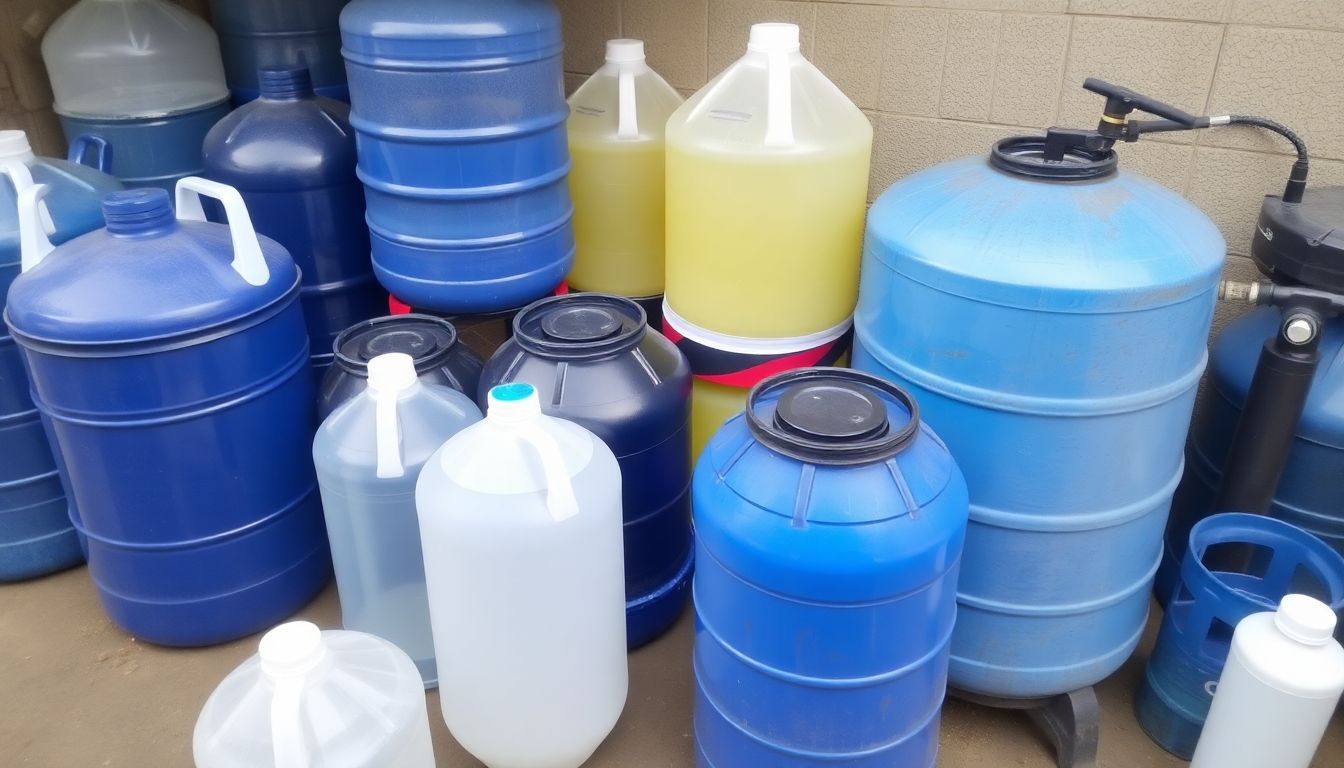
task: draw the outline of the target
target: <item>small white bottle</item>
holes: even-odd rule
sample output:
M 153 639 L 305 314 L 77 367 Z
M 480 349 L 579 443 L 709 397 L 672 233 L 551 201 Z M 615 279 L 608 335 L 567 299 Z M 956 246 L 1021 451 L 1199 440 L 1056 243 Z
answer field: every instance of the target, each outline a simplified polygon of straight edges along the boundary
M 1240 622 L 1235 629 L 1228 657 L 1190 767 L 1194 768 L 1308 768 L 1344 689 L 1344 649 L 1333 638 L 1337 618 L 1327 605 L 1308 596 L 1293 594 L 1283 598 L 1277 611 L 1253 614 Z
M 198 768 L 435 768 L 425 697 L 420 674 L 407 654 L 388 641 L 366 633 L 337 630 L 322 631 L 309 622 L 297 621 L 279 625 L 262 637 L 258 652 L 229 674 L 209 697 L 197 721 L 193 738 L 193 755 Z

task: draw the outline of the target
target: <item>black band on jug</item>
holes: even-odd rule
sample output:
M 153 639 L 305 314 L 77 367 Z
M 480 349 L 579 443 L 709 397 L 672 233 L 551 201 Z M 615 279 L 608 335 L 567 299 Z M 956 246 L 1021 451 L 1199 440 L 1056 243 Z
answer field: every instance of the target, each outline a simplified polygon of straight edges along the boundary
M 644 336 L 647 326 L 645 311 L 631 299 L 615 295 L 594 293 L 574 293 L 544 298 L 528 305 L 513 320 L 514 339 L 525 351 L 553 360 L 584 360 L 612 355 L 636 347 Z
M 1041 136 L 1019 136 L 1003 139 L 995 144 L 990 152 L 989 163 L 995 168 L 1015 175 L 1054 181 L 1078 181 L 1098 178 L 1113 174 L 1118 166 L 1117 154 L 1112 150 L 1095 150 L 1078 147 L 1069 147 L 1065 153 L 1063 159 L 1058 161 L 1045 159 L 1046 138 Z
M 853 332 L 852 325 L 847 325 L 830 339 L 786 352 L 764 352 L 758 353 L 727 350 L 691 338 L 686 330 L 679 328 L 671 312 L 664 306 L 663 333 L 688 358 L 694 378 L 708 382 L 741 389 L 748 389 L 770 376 L 786 371 L 801 368 L 831 366 L 837 364 L 850 348 Z
M 762 380 L 748 392 L 745 414 L 750 431 L 760 443 L 779 453 L 805 462 L 832 465 L 866 464 L 886 459 L 900 452 L 915 439 L 920 427 L 918 405 L 908 393 L 894 384 L 867 373 L 841 368 L 807 368 L 783 372 Z M 909 411 L 905 424 L 893 428 L 891 399 Z M 772 414 L 765 414 L 758 406 L 767 396 L 779 392 Z
M 336 363 L 344 370 L 359 377 L 367 377 L 367 362 L 377 355 L 396 352 L 404 353 L 412 357 L 417 373 L 421 374 L 442 366 L 449 357 L 458 340 L 456 328 L 448 320 L 421 314 L 402 314 L 363 321 L 344 330 L 336 338 L 333 345 Z

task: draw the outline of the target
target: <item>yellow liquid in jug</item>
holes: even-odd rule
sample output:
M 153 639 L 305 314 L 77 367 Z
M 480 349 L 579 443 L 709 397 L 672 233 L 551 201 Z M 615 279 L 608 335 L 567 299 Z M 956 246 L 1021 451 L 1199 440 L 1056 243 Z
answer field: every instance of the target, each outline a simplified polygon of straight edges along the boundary
M 571 135 L 569 143 L 572 163 L 568 181 L 574 208 L 573 222 L 577 253 L 568 280 L 574 290 L 614 293 L 631 297 L 647 297 L 664 293 L 664 145 L 662 141 L 621 142 L 608 139 L 604 141 Z
M 816 333 L 838 325 L 852 313 L 856 302 L 870 158 L 866 142 L 828 152 L 748 156 L 699 151 L 669 143 L 667 150 L 667 294 L 670 305 L 690 323 L 721 333 L 750 338 L 784 338 Z

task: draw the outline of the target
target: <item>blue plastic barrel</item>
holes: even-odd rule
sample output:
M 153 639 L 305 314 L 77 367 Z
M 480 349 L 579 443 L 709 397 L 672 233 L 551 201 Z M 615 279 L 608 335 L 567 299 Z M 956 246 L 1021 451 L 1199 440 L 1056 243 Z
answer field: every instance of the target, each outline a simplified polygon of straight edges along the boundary
M 632 300 L 612 295 L 581 293 L 543 299 L 523 309 L 513 321 L 514 333 L 486 364 L 478 390 L 478 402 L 485 408 L 492 386 L 519 381 L 535 386 L 546 414 L 578 423 L 602 439 L 615 455 L 621 470 L 626 590 L 627 644 L 632 649 L 648 643 L 671 627 L 681 615 L 689 594 L 693 557 L 690 527 L 691 483 L 690 420 L 691 376 L 689 363 L 674 344 L 648 326 L 643 309 Z
M 107 170 L 130 187 L 159 187 L 171 192 L 179 179 L 189 176 L 198 176 L 204 171 L 201 149 L 204 138 L 211 128 L 230 111 L 228 101 L 221 101 L 201 108 L 168 115 L 119 119 L 60 115 L 60 120 L 66 136 L 95 136 L 113 148 L 112 159 Z
M 374 267 L 380 281 L 394 295 L 410 305 L 443 313 L 478 313 L 517 308 L 551 292 L 560 283 L 573 261 L 572 207 L 567 186 L 569 163 L 565 123 L 569 111 L 563 95 L 560 16 L 549 0 L 500 0 L 478 3 L 419 0 L 354 0 L 340 16 L 352 105 L 351 121 L 359 136 L 359 177 L 365 182 Z
M 237 109 L 218 123 L 204 139 L 205 177 L 235 187 L 243 197 L 258 232 L 282 244 L 302 271 L 302 302 L 307 323 L 313 364 L 319 371 L 332 364 L 334 339 L 347 327 L 385 313 L 387 297 L 373 275 L 369 255 L 368 229 L 365 225 L 363 188 L 355 174 L 356 157 L 354 135 L 348 123 L 349 107 L 342 102 L 315 96 L 307 70 L 301 67 L 264 68 L 258 75 L 262 97 Z
M 1207 354 L 1205 350 L 1225 244 L 1214 225 L 1192 204 L 1150 180 L 1117 168 L 1116 152 L 1081 150 L 1056 163 L 1042 159 L 1043 139 L 1026 137 L 1001 141 L 988 157 L 971 157 L 942 164 L 900 180 L 870 209 L 856 322 L 854 366 L 887 378 L 910 390 L 963 469 L 972 495 L 949 685 L 983 696 L 1026 699 L 1056 695 L 1097 683 L 1122 666 L 1140 640 L 1172 495 L 1182 474 L 1182 448 Z
M 164 190 L 146 189 L 109 194 L 102 205 L 107 226 L 55 248 L 12 284 L 5 318 L 26 359 L 34 400 L 62 456 L 64 481 L 78 508 L 77 528 L 87 537 L 90 574 L 109 617 L 133 637 L 165 645 L 198 646 L 231 640 L 275 624 L 306 603 L 330 579 L 331 567 L 309 446 L 314 432 L 314 384 L 299 296 L 299 272 L 281 246 L 252 232 L 241 198 L 229 188 L 199 179 L 181 181 L 177 202 L 182 218 L 176 219 Z M 206 223 L 195 190 L 223 199 L 231 225 Z
M 28 381 L 19 351 L 6 328 L 0 325 L 0 582 L 35 577 L 78 564 L 84 559 L 77 536 L 70 520 L 67 500 L 41 419 L 30 398 Z M 0 312 L 4 309 L 9 287 L 21 272 L 18 193 L 40 183 L 50 188 L 44 200 L 54 229 L 51 239 L 58 244 L 101 226 L 100 200 L 104 193 L 120 189 L 119 181 L 84 165 L 34 156 L 23 131 L 0 131 Z
M 1194 525 L 1182 563 L 1176 598 L 1169 604 L 1135 701 L 1135 714 L 1144 731 L 1160 746 L 1184 760 L 1191 760 L 1229 652 L 1233 630 L 1241 620 L 1254 613 L 1275 610 L 1283 597 L 1291 593 L 1311 595 L 1330 606 L 1337 613 L 1344 609 L 1344 557 L 1301 529 L 1273 518 L 1234 513 L 1211 516 Z M 1249 565 L 1244 571 L 1227 571 L 1215 562 L 1221 555 Z M 1243 547 L 1244 555 L 1229 554 L 1227 547 Z
M 349 99 L 344 63 L 340 51 L 339 15 L 349 0 L 210 0 L 211 21 L 219 37 L 226 78 L 235 105 L 239 106 L 259 97 L 261 88 L 257 73 L 260 68 L 275 66 L 305 66 L 310 71 L 314 88 L 319 95 L 345 101 Z
M 1212 512 L 1223 469 L 1264 343 L 1276 335 L 1282 313 L 1276 308 L 1261 308 L 1229 322 L 1212 345 L 1208 394 L 1191 430 L 1185 474 L 1174 500 L 1166 541 L 1166 552 L 1155 590 L 1160 603 L 1166 604 L 1178 579 L 1179 565 L 1192 525 Z M 1344 555 L 1344 319 L 1336 319 L 1325 324 L 1318 350 L 1320 360 L 1269 514 L 1313 534 Z
M 814 367 L 787 372 L 762 380 L 749 394 L 745 413 L 731 419 L 710 441 L 694 469 L 693 502 L 696 541 L 694 674 L 696 682 L 694 726 L 700 768 L 817 768 L 821 766 L 929 768 L 935 764 L 951 634 L 957 613 L 955 593 L 967 522 L 966 482 L 945 446 L 921 419 L 914 400 L 896 386 L 856 371 Z

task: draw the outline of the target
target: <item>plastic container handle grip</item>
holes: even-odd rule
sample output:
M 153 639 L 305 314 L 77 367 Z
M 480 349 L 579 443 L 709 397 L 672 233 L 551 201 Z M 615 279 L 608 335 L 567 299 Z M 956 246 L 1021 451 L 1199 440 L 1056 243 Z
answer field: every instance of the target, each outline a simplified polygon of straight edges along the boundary
M 21 160 L 14 159 L 0 163 L 0 175 L 7 176 L 11 181 L 17 196 L 21 196 L 25 190 L 33 188 L 35 183 L 30 170 L 26 163 Z M 41 199 L 46 193 L 45 189 L 38 196 L 38 219 L 42 223 L 44 235 L 49 236 L 55 233 L 55 225 L 47 205 Z M 38 261 L 51 250 L 51 246 L 48 242 L 46 249 L 36 257 Z
M 76 137 L 71 143 L 68 150 L 67 160 L 72 162 L 90 167 L 105 173 L 110 173 L 112 158 L 112 147 L 102 136 L 84 134 Z M 95 152 L 92 165 L 87 161 L 91 147 Z
M 768 74 L 766 132 L 764 143 L 766 147 L 791 147 L 795 142 L 792 121 L 792 91 L 790 57 L 790 51 L 773 51 L 767 54 L 768 58 L 767 70 Z
M 548 511 L 555 522 L 563 522 L 577 515 L 579 510 L 577 501 L 563 456 L 555 439 L 535 422 L 515 425 L 516 434 L 534 449 L 541 461 L 547 485 L 547 505 Z
M 285 677 L 276 679 L 274 692 L 271 700 L 270 719 L 273 757 L 276 768 L 307 768 L 310 764 L 310 758 L 302 730 L 301 711 L 301 701 L 305 688 L 305 679 L 301 676 L 296 678 Z
M 21 272 L 26 272 L 37 266 L 54 248 L 44 227 L 39 224 L 45 209 L 41 199 L 48 193 L 49 186 L 42 184 L 25 187 L 18 194 L 18 216 L 20 235 Z
M 635 80 L 636 76 L 635 67 L 626 63 L 622 63 L 618 75 L 618 122 L 617 139 L 632 140 L 639 138 Z
M 270 273 L 262 252 L 260 243 L 241 195 L 233 187 L 197 177 L 187 177 L 178 181 L 175 189 L 178 220 L 189 221 L 207 221 L 201 201 L 202 196 L 209 197 L 220 202 L 223 206 L 232 238 L 234 257 L 230 265 L 249 285 L 263 286 L 270 280 Z
M 405 472 L 401 448 L 401 432 L 399 422 L 397 405 L 401 391 L 378 391 L 376 395 L 375 422 L 376 457 L 376 477 L 380 479 L 400 478 L 404 476 Z

